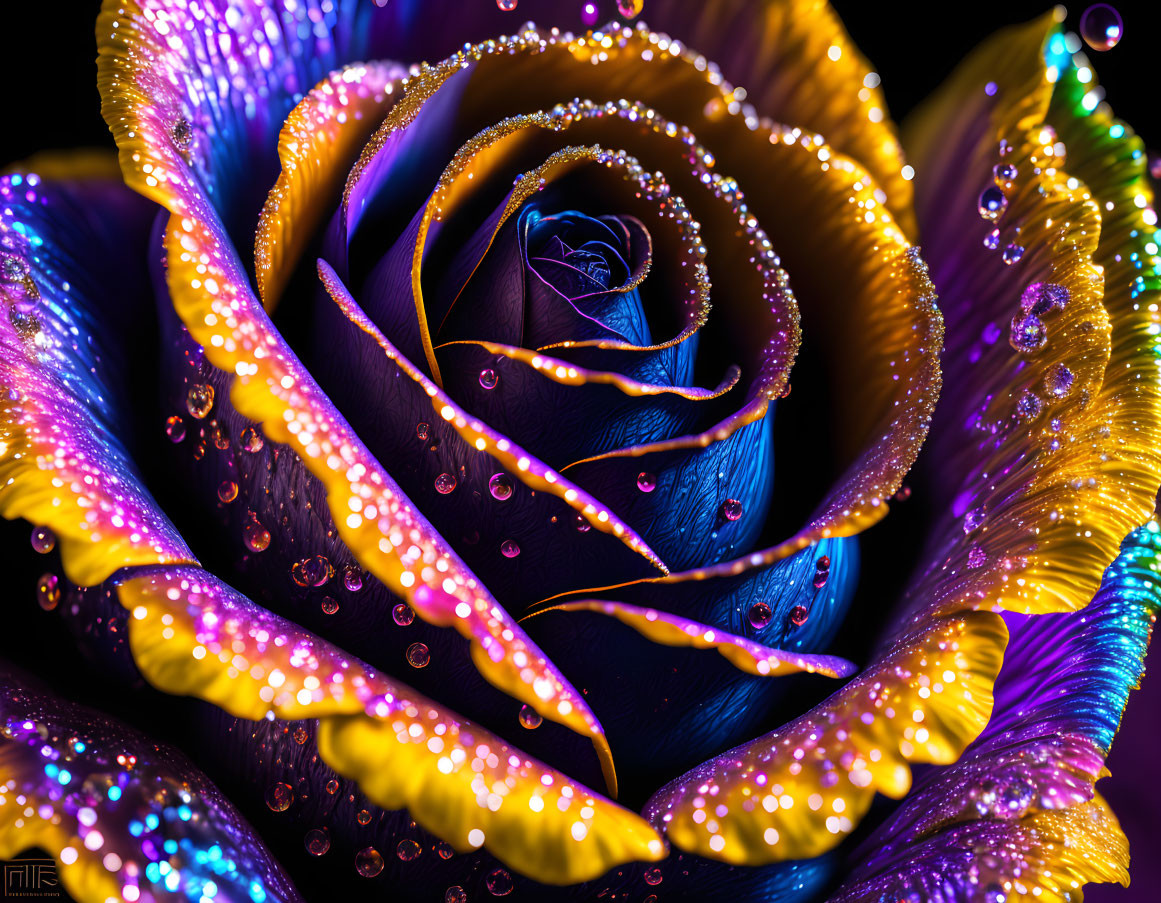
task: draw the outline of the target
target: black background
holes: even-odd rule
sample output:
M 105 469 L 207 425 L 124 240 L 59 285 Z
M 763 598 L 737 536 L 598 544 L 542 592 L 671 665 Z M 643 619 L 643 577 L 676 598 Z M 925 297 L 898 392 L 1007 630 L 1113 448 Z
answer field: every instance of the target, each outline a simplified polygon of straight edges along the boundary
M 2 0 L 0 41 L 0 169 L 44 149 L 114 145 L 100 114 L 96 78 L 94 23 L 99 6 L 97 0 L 21 2 Z M 832 0 L 855 41 L 879 71 L 892 115 L 898 120 L 935 88 L 968 52 L 998 27 L 1032 18 L 1050 7 L 1040 2 L 881 3 L 864 0 Z M 0 656 L 38 673 L 68 695 L 110 708 L 102 680 L 67 652 L 73 642 L 56 618 L 41 612 L 35 602 L 35 583 L 41 572 L 58 564 L 55 557 L 32 556 L 28 543 L 29 525 L 0 523 L 0 572 L 5 577 L 0 624 Z M 1161 734 L 1161 678 L 1154 674 L 1130 701 L 1127 724 L 1108 762 L 1114 776 L 1100 786 L 1119 813 L 1136 854 L 1134 887 L 1127 891 L 1109 886 L 1090 887 L 1085 898 L 1093 902 L 1150 900 L 1161 872 L 1153 854 L 1161 802 L 1161 782 L 1157 782 L 1153 748 Z M 1137 0 L 1116 4 L 1125 20 L 1125 38 L 1110 53 L 1088 53 L 1117 115 L 1132 124 L 1151 148 L 1161 148 L 1161 107 L 1157 85 L 1157 56 L 1161 48 L 1160 3 Z M 918 535 L 920 519 L 905 517 L 891 536 L 892 544 L 900 541 L 899 529 Z M 180 727 L 157 722 L 150 726 L 160 735 L 179 739 Z M 1071 8 L 1066 24 L 1076 31 L 1085 3 Z M 873 531 L 866 539 L 872 554 L 877 540 Z

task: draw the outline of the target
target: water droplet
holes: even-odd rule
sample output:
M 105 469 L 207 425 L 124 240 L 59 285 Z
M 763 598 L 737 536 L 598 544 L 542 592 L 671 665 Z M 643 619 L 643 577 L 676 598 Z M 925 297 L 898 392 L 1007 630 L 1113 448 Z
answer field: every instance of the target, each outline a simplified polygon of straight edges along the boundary
M 23 281 L 29 273 L 29 269 L 27 263 L 21 258 L 16 256 L 4 254 L 0 256 L 0 279 L 10 282 Z
M 394 606 L 392 613 L 393 619 L 396 624 L 400 626 L 408 626 L 414 621 L 415 615 L 414 611 L 410 606 L 405 603 L 399 603 Z
M 191 125 L 186 118 L 182 117 L 175 121 L 171 129 L 171 136 L 173 141 L 179 148 L 183 149 L 188 148 L 193 139 L 193 130 Z
M 828 555 L 821 555 L 816 561 L 816 570 L 821 571 L 829 571 L 831 565 L 831 561 Z
M 428 424 L 424 422 L 417 423 L 416 432 L 417 438 L 421 441 L 425 441 L 428 439 L 430 432 L 430 428 Z
M 246 451 L 252 453 L 256 453 L 262 450 L 264 446 L 264 441 L 260 432 L 254 426 L 249 426 L 244 429 L 240 435 L 241 447 Z
M 208 384 L 194 384 L 188 389 L 186 401 L 188 412 L 196 419 L 204 419 L 213 407 L 215 394 L 213 386 Z
M 791 624 L 795 626 L 802 626 L 808 620 L 809 612 L 805 606 L 797 605 L 791 608 L 788 614 L 788 618 Z
M 34 314 L 21 310 L 14 305 L 9 311 L 9 319 L 19 337 L 24 340 L 32 340 L 40 332 L 42 327 L 39 318 Z
M 652 473 L 646 472 L 641 472 L 637 475 L 636 484 L 639 490 L 646 493 L 652 492 L 656 488 L 657 482 L 656 476 Z
M 1041 317 L 1063 310 L 1070 299 L 1070 292 L 1068 288 L 1058 284 L 1042 282 L 1034 282 L 1025 288 L 1021 296 L 1020 306 L 1023 311 Z
M 365 809 L 360 809 L 356 815 L 356 820 L 358 824 L 365 826 L 369 824 L 372 818 L 371 813 Z
M 268 548 L 271 540 L 271 535 L 255 517 L 243 527 L 243 536 L 245 545 L 253 552 L 261 552 Z
M 618 12 L 624 17 L 628 19 L 633 18 L 641 13 L 644 5 L 644 0 L 618 0 L 617 5 Z
M 454 854 L 454 849 L 446 842 L 441 841 L 436 844 L 435 849 L 437 854 L 441 859 L 446 860 L 453 858 Z
M 739 500 L 733 499 L 727 499 L 720 505 L 720 516 L 727 521 L 736 521 L 740 519 L 744 512 L 743 505 Z
M 1042 400 L 1034 393 L 1029 390 L 1025 390 L 1017 401 L 1015 409 L 1017 418 L 1023 421 L 1030 420 L 1038 417 L 1042 409 Z
M 417 669 L 425 668 L 430 663 L 430 653 L 428 647 L 423 643 L 416 642 L 410 645 L 406 651 L 406 657 L 408 664 Z
M 34 527 L 31 533 L 31 545 L 35 551 L 41 554 L 46 554 L 50 552 L 55 548 L 56 542 L 56 537 L 52 530 L 47 527 Z
M 985 565 L 987 561 L 987 555 L 982 547 L 975 545 L 970 548 L 967 557 L 967 563 L 968 567 L 974 569 L 979 568 Z
M 61 594 L 59 586 L 59 579 L 55 574 L 45 573 L 39 580 L 37 586 L 37 600 L 40 607 L 47 612 L 55 609 L 59 603 Z
M 384 861 L 380 853 L 373 847 L 367 847 L 357 852 L 355 858 L 355 867 L 359 875 L 369 878 L 375 877 L 383 871 Z
M 995 250 L 999 247 L 1000 235 L 1000 230 L 997 228 L 990 231 L 983 239 L 983 245 L 990 250 Z
M 458 885 L 454 885 L 446 889 L 444 896 L 444 903 L 467 903 L 468 899 L 466 891 Z
M 537 729 L 543 722 L 542 716 L 531 707 L 527 705 L 522 705 L 519 714 L 519 720 L 521 725 L 527 729 Z
M 502 501 L 506 500 L 512 496 L 514 489 L 514 484 L 512 478 L 508 475 L 504 473 L 496 473 L 489 479 L 489 490 L 492 496 L 496 499 Z
M 1050 394 L 1059 398 L 1066 396 L 1072 389 L 1074 382 L 1074 375 L 1070 369 L 1063 364 L 1056 364 L 1045 377 L 1045 384 Z
M 325 788 L 328 794 L 332 795 L 336 794 L 339 788 L 339 782 L 335 779 L 330 779 L 327 783 Z
M 193 455 L 195 460 L 202 460 L 205 454 L 206 448 L 204 441 L 198 441 L 194 448 Z
M 499 379 L 498 374 L 492 369 L 485 369 L 479 372 L 479 385 L 486 390 L 492 390 L 497 386 Z
M 1047 344 L 1048 336 L 1047 328 L 1041 319 L 1034 314 L 1022 313 L 1013 317 L 1010 327 L 1009 343 L 1013 349 L 1023 354 L 1032 354 L 1042 349 Z
M 817 570 L 812 580 L 813 586 L 817 589 L 821 589 L 825 587 L 828 581 L 829 575 L 829 571 L 823 570 Z
M 518 4 L 518 0 L 496 0 L 496 5 L 501 11 L 510 12 L 516 9 Z
M 292 565 L 291 574 L 295 583 L 303 587 L 318 587 L 324 585 L 333 575 L 333 571 L 327 558 L 321 554 L 307 558 L 304 558 Z
M 520 547 L 513 539 L 506 539 L 501 543 L 500 550 L 503 556 L 507 558 L 512 558 L 517 557 L 520 553 Z
M 1002 189 L 1006 189 L 1011 187 L 1018 174 L 1017 166 L 1009 162 L 1002 162 L 993 166 L 993 177 L 996 185 Z
M 321 608 L 324 613 L 328 615 L 332 615 L 338 612 L 340 605 L 338 601 L 331 597 L 327 596 L 321 601 Z
M 581 17 L 582 21 L 585 25 L 590 27 L 596 24 L 599 19 L 600 14 L 598 6 L 595 2 L 584 2 L 581 8 Z
M 1081 17 L 1080 24 L 1081 36 L 1089 47 L 1096 51 L 1109 51 L 1119 43 L 1123 35 L 1123 21 L 1117 10 L 1108 4 L 1098 3 L 1087 8 Z
M 1004 249 L 1001 256 L 1004 264 L 1009 266 L 1013 265 L 1021 260 L 1025 251 L 1024 247 L 1014 243 L 1009 243 Z
M 294 730 L 293 738 L 298 745 L 304 745 L 309 738 L 309 733 L 304 727 L 300 726 Z
M 963 521 L 963 529 L 965 534 L 969 534 L 980 528 L 984 522 L 985 516 L 985 510 L 981 507 L 971 509 L 966 512 Z
M 749 609 L 747 615 L 749 622 L 754 629 L 763 629 L 770 623 L 773 613 L 771 606 L 764 601 L 759 601 L 752 604 Z
M 651 868 L 644 872 L 643 878 L 646 884 L 652 886 L 656 886 L 662 883 L 663 877 L 661 870 L 658 868 Z
M 238 484 L 231 480 L 225 480 L 219 486 L 217 492 L 218 497 L 222 503 L 228 504 L 237 498 L 239 490 Z
M 179 443 L 185 438 L 186 430 L 183 419 L 178 415 L 173 415 L 166 419 L 165 431 L 168 438 L 174 443 Z
M 504 868 L 497 868 L 488 874 L 485 884 L 489 892 L 495 896 L 506 896 L 512 892 L 514 885 L 511 875 Z
M 348 565 L 344 568 L 343 575 L 343 584 L 346 590 L 353 592 L 357 592 L 361 590 L 363 585 L 363 573 L 361 569 L 354 565 Z
M 905 485 L 903 486 L 895 493 L 894 498 L 899 502 L 905 501 L 911 497 L 912 491 L 910 487 Z
M 1002 190 L 995 186 L 988 186 L 978 197 L 978 212 L 982 218 L 993 221 L 999 218 L 1008 205 L 1008 201 Z
M 397 844 L 396 851 L 396 855 L 398 859 L 404 862 L 409 862 L 414 860 L 421 855 L 422 850 L 419 844 L 415 841 L 411 839 L 403 839 Z
M 278 782 L 271 785 L 265 793 L 265 800 L 268 808 L 275 812 L 284 812 L 290 807 L 294 799 L 294 791 L 288 783 Z
M 589 532 L 591 530 L 592 526 L 584 516 L 579 514 L 575 516 L 574 522 L 575 528 L 578 532 L 585 533 Z
M 454 476 L 446 472 L 440 474 L 434 481 L 435 489 L 441 494 L 445 495 L 451 493 L 456 488 L 457 482 Z
M 305 837 L 305 846 L 307 851 L 312 855 L 317 856 L 321 856 L 329 851 L 331 843 L 329 835 L 326 829 L 316 828 L 308 831 Z

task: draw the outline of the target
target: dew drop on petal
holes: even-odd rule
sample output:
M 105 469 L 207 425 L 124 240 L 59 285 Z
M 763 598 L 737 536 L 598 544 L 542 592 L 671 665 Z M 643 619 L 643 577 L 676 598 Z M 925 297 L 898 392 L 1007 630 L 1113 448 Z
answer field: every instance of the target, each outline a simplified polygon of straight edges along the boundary
M 978 200 L 978 212 L 982 218 L 993 221 L 999 218 L 1008 205 L 1008 201 L 1002 190 L 994 185 L 982 190 Z
M 172 443 L 179 443 L 185 438 L 186 430 L 182 417 L 178 415 L 173 415 L 166 419 L 165 433 Z
M 985 513 L 983 508 L 973 508 L 966 512 L 963 519 L 963 530 L 965 534 L 970 534 L 981 527 L 985 518 Z
M 492 390 L 497 386 L 499 379 L 498 374 L 492 369 L 488 368 L 480 371 L 478 379 L 480 386 L 486 390 Z
M 617 0 L 617 7 L 619 14 L 627 19 L 634 18 L 642 12 L 644 5 L 644 0 Z
M 58 577 L 51 573 L 45 573 L 39 580 L 37 586 L 37 600 L 40 607 L 47 612 L 55 609 L 59 603 L 61 594 Z
M 1070 290 L 1065 286 L 1053 283 L 1035 282 L 1025 288 L 1021 295 L 1020 306 L 1023 311 L 1041 317 L 1063 310 L 1067 305 L 1070 298 Z
M 1014 243 L 1009 243 L 1004 249 L 1001 256 L 1002 260 L 1005 265 L 1013 265 L 1021 260 L 1025 251 L 1024 247 Z
M 292 577 L 295 583 L 303 587 L 318 587 L 324 585 L 334 575 L 329 561 L 324 555 L 317 555 L 297 561 L 291 568 Z
M 791 624 L 795 626 L 802 626 L 808 620 L 809 612 L 805 606 L 797 605 L 791 608 L 788 614 L 788 618 Z
M 1048 331 L 1042 320 L 1034 314 L 1028 313 L 1021 313 L 1013 317 L 1010 326 L 1009 343 L 1014 350 L 1023 354 L 1032 354 L 1044 348 L 1048 340 Z
M 542 723 L 542 716 L 531 707 L 527 705 L 523 705 L 519 712 L 519 720 L 521 725 L 527 729 L 537 729 Z
M 763 629 L 770 623 L 773 613 L 770 605 L 763 601 L 759 601 L 752 604 L 747 613 L 747 617 L 752 627 L 756 629 Z
M 188 148 L 192 141 L 193 137 L 193 130 L 189 121 L 185 117 L 181 117 L 173 123 L 170 132 L 171 138 L 176 146 L 181 149 Z
M 466 891 L 460 885 L 454 885 L 446 889 L 444 896 L 444 903 L 467 903 L 468 899 Z
M 218 497 L 221 502 L 227 504 L 233 501 L 237 498 L 239 490 L 238 484 L 232 480 L 225 480 L 219 486 L 217 492 Z
M 1034 419 L 1039 415 L 1042 409 L 1042 400 L 1033 392 L 1029 390 L 1025 390 L 1017 401 L 1015 409 L 1017 418 L 1023 421 Z
M 326 829 L 316 828 L 307 832 L 304 842 L 306 850 L 313 856 L 321 856 L 329 851 L 331 843 L 329 835 Z
M 367 878 L 375 877 L 383 871 L 384 861 L 380 853 L 373 847 L 366 847 L 355 854 L 355 867 L 358 874 Z
M 365 809 L 360 809 L 356 815 L 356 820 L 358 824 L 365 826 L 370 823 L 372 817 L 370 812 Z
M 647 472 L 640 472 L 637 477 L 636 484 L 639 490 L 646 493 L 652 492 L 656 488 L 657 482 L 656 477 L 653 473 Z
M 396 854 L 398 859 L 404 862 L 411 862 L 420 856 L 422 851 L 420 845 L 412 839 L 406 838 L 398 842 L 396 849 Z
M 421 441 L 425 441 L 429 438 L 430 429 L 429 425 L 424 422 L 417 423 L 416 432 L 417 438 Z
M 720 514 L 722 518 L 728 521 L 737 521 L 743 516 L 743 505 L 739 500 L 733 499 L 726 499 L 720 507 Z
M 1119 43 L 1123 35 L 1123 21 L 1117 10 L 1108 4 L 1098 3 L 1087 8 L 1081 17 L 1080 24 L 1081 36 L 1089 47 L 1096 51 L 1109 51 Z
M 580 514 L 576 515 L 574 520 L 575 528 L 578 532 L 585 533 L 591 530 L 591 525 L 585 517 Z
M 450 493 L 455 490 L 457 483 L 456 478 L 451 474 L 444 472 L 437 477 L 434 482 L 435 489 L 441 494 L 445 495 Z
M 490 893 L 494 896 L 506 896 L 512 892 L 514 885 L 511 875 L 504 868 L 495 868 L 486 878 L 485 885 Z
M 496 0 L 496 5 L 501 11 L 508 12 L 514 11 L 517 8 L 518 0 Z
M 354 565 L 348 565 L 344 568 L 343 575 L 343 584 L 346 590 L 350 592 L 357 592 L 362 589 L 363 583 L 363 573 L 361 569 Z
M 983 245 L 990 250 L 995 250 L 999 247 L 1000 235 L 1000 231 L 998 228 L 990 231 L 983 239 Z
M 453 858 L 455 852 L 451 845 L 443 841 L 439 841 L 435 846 L 435 850 L 440 859 L 447 860 Z
M 245 544 L 251 552 L 262 552 L 270 546 L 271 535 L 256 518 L 252 518 L 243 529 L 243 536 Z
M 240 436 L 241 447 L 246 451 L 252 453 L 256 453 L 262 450 L 264 446 L 264 441 L 260 432 L 254 426 L 249 426 L 244 429 Z
M 1017 177 L 1018 171 L 1015 165 L 1010 162 L 1002 162 L 997 164 L 993 168 L 993 177 L 997 186 L 1003 189 L 1010 188 L 1012 184 Z
M 34 527 L 31 533 L 31 544 L 33 549 L 40 554 L 46 554 L 50 552 L 55 548 L 56 542 L 56 537 L 52 530 L 47 527 Z
M 327 782 L 325 789 L 327 793 L 331 795 L 336 794 L 339 788 L 339 783 L 336 779 L 332 779 Z
M 507 558 L 516 558 L 520 553 L 520 547 L 513 539 L 506 539 L 501 544 L 500 549 L 503 556 Z
M 328 615 L 333 615 L 339 611 L 340 605 L 338 601 L 333 598 L 328 596 L 323 599 L 321 603 L 321 608 L 324 613 Z
M 269 787 L 265 794 L 265 801 L 270 810 L 276 812 L 283 812 L 289 809 L 294 799 L 294 791 L 289 784 L 282 782 L 276 782 Z
M 983 548 L 977 545 L 973 545 L 969 550 L 967 558 L 967 564 L 969 568 L 976 569 L 985 565 L 987 561 L 987 555 Z
M 831 565 L 831 561 L 828 555 L 821 555 L 816 561 L 816 570 L 821 571 L 829 571 Z
M 663 879 L 662 873 L 659 868 L 652 868 L 645 871 L 643 876 L 644 880 L 647 885 L 654 886 L 661 884 Z
M 415 615 L 414 611 L 407 603 L 397 603 L 392 610 L 392 616 L 395 623 L 400 626 L 408 626 L 414 621 Z
M 299 745 L 304 745 L 309 738 L 309 733 L 304 727 L 300 726 L 295 729 L 293 736 L 294 741 Z
M 192 417 L 196 419 L 204 419 L 213 407 L 215 394 L 213 386 L 208 384 L 194 384 L 188 389 L 186 401 L 187 409 Z
M 829 571 L 823 570 L 817 570 L 812 581 L 814 588 L 821 589 L 825 587 L 828 581 L 829 575 Z
M 426 667 L 430 661 L 430 653 L 428 647 L 423 643 L 416 642 L 410 645 L 406 651 L 406 657 L 408 664 L 415 668 L 420 669 Z
M 1074 374 L 1065 364 L 1056 364 L 1045 377 L 1045 384 L 1050 394 L 1058 398 L 1066 396 L 1072 389 L 1074 382 Z
M 489 490 L 492 496 L 496 499 L 502 501 L 506 500 L 512 496 L 514 489 L 514 484 L 512 478 L 504 473 L 496 473 L 489 479 Z

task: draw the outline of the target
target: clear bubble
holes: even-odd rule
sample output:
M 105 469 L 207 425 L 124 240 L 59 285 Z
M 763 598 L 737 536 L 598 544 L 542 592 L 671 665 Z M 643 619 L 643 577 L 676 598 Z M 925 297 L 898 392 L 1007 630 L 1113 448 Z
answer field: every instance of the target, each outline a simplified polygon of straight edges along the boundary
M 56 537 L 52 530 L 47 527 L 34 527 L 31 533 L 31 544 L 33 549 L 40 554 L 46 554 L 50 552 L 55 548 L 56 542 Z
M 492 496 L 496 499 L 502 501 L 509 499 L 512 495 L 514 490 L 514 483 L 511 477 L 504 473 L 496 473 L 489 479 L 489 490 Z
M 1009 343 L 1014 350 L 1023 354 L 1032 354 L 1044 348 L 1047 343 L 1048 337 L 1047 327 L 1039 317 L 1030 313 L 1021 313 L 1012 318 L 1010 328 Z
M 357 592 L 361 590 L 363 585 L 363 573 L 361 569 L 354 565 L 347 565 L 343 571 L 343 582 L 344 588 L 350 592 Z
M 326 829 L 316 828 L 307 832 L 304 842 L 306 850 L 313 856 L 321 856 L 329 851 L 331 844 L 329 834 Z
M 239 490 L 238 484 L 232 480 L 225 480 L 218 486 L 217 495 L 221 502 L 227 504 L 232 502 L 237 498 Z
M 485 881 L 485 885 L 489 892 L 494 896 L 505 896 L 511 893 L 514 887 L 513 879 L 509 873 L 503 868 L 497 868 L 489 873 Z
M 501 543 L 500 550 L 503 556 L 507 558 L 516 558 L 520 553 L 520 548 L 516 541 L 510 539 L 506 539 Z
M 400 626 L 408 626 L 413 623 L 415 616 L 414 610 L 410 606 L 405 603 L 398 603 L 393 607 L 392 616 L 395 623 Z
M 805 606 L 797 605 L 791 608 L 788 614 L 788 618 L 791 624 L 795 626 L 802 626 L 808 620 L 809 612 Z
M 770 605 L 763 601 L 759 601 L 752 604 L 747 613 L 748 620 L 752 627 L 759 630 L 764 628 L 769 624 L 772 619 L 773 612 Z
M 178 415 L 171 415 L 166 421 L 165 432 L 170 441 L 176 444 L 181 442 L 186 437 L 186 429 L 182 417 Z
M 271 535 L 256 518 L 252 518 L 243 528 L 244 543 L 251 552 L 262 552 L 270 546 Z
M 1088 7 L 1082 15 L 1080 22 L 1080 33 L 1087 45 L 1095 51 L 1109 51 L 1119 43 L 1123 35 L 1123 21 L 1117 10 L 1108 4 L 1100 3 Z
M 656 886 L 662 883 L 663 877 L 661 870 L 658 868 L 651 868 L 644 873 L 643 877 L 646 884 L 652 886 Z
M 649 472 L 640 472 L 637 477 L 636 484 L 639 490 L 646 493 L 652 492 L 656 487 L 657 483 L 657 479 L 655 475 Z
M 61 595 L 58 576 L 51 573 L 46 573 L 40 577 L 37 586 L 37 600 L 40 607 L 47 612 L 55 609 L 59 603 Z
M 445 472 L 440 474 L 434 481 L 435 489 L 441 494 L 448 494 L 455 490 L 457 483 L 456 478 L 451 474 Z
M 430 663 L 430 653 L 428 648 L 424 643 L 418 642 L 410 645 L 406 651 L 406 657 L 408 664 L 417 669 L 425 668 Z
M 403 839 L 397 844 L 396 851 L 396 855 L 398 859 L 404 862 L 411 862 L 420 856 L 422 852 L 420 845 L 415 841 L 411 839 Z
M 999 218 L 1008 205 L 1008 201 L 1002 190 L 994 185 L 982 190 L 978 200 L 978 212 L 982 218 L 993 221 Z
M 187 409 L 192 417 L 196 419 L 204 419 L 213 407 L 215 394 L 213 386 L 208 384 L 194 384 L 188 389 L 186 401 Z
M 294 791 L 288 783 L 278 782 L 271 785 L 265 793 L 265 802 L 270 810 L 276 812 L 284 812 L 290 807 L 294 800 Z
M 333 575 L 333 570 L 327 558 L 321 554 L 302 559 L 294 564 L 291 569 L 292 578 L 296 584 L 302 587 L 318 587 L 324 585 Z
M 529 730 L 538 728 L 542 724 L 543 720 L 542 716 L 531 707 L 527 705 L 522 705 L 519 714 L 520 725 Z
M 367 878 L 375 877 L 383 871 L 384 863 L 382 855 L 373 847 L 366 847 L 355 854 L 355 867 L 358 874 Z
M 727 499 L 720 505 L 720 513 L 721 517 L 728 521 L 736 521 L 740 519 L 744 512 L 743 505 L 739 500 L 733 499 Z
M 241 447 L 246 451 L 252 453 L 256 453 L 262 450 L 264 446 L 264 441 L 260 432 L 254 426 L 248 426 L 242 432 L 240 436 Z
M 480 386 L 486 390 L 492 390 L 498 385 L 499 377 L 495 370 L 489 368 L 480 371 L 478 379 Z

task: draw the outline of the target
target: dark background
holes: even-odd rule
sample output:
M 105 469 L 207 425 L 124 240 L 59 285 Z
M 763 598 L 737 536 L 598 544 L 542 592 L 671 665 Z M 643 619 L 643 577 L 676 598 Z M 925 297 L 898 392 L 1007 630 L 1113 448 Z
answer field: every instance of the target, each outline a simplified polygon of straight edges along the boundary
M 100 114 L 96 78 L 94 26 L 99 0 L 24 3 L 2 0 L 4 25 L 0 67 L 0 169 L 44 149 L 114 145 Z M 932 90 L 972 48 L 999 27 L 1031 18 L 1051 8 L 1047 2 L 878 3 L 867 0 L 832 0 L 856 42 L 880 72 L 891 112 L 897 121 Z M 1161 734 L 1161 666 L 1156 660 L 1143 688 L 1131 697 L 1125 723 L 1108 762 L 1112 775 L 1100 787 L 1121 819 L 1134 852 L 1133 887 L 1127 891 L 1111 885 L 1089 886 L 1084 896 L 1093 903 L 1129 903 L 1156 899 L 1161 873 L 1156 847 L 1161 830 L 1161 785 L 1156 776 L 1156 747 Z M 0 654 L 50 679 L 59 688 L 79 685 L 69 677 L 81 665 L 66 653 L 73 643 L 57 618 L 40 611 L 35 602 L 35 584 L 40 572 L 56 562 L 30 554 L 27 524 L 0 522 L 0 567 L 8 589 L 0 632 Z M 1161 4 L 1153 0 L 1130 0 L 1116 4 L 1125 21 L 1125 37 L 1113 51 L 1088 54 L 1116 114 L 1132 124 L 1151 148 L 1161 149 L 1161 120 L 1155 55 L 1161 48 Z M 1066 24 L 1076 31 L 1085 2 L 1071 6 Z M 80 696 L 101 698 L 87 672 Z M 171 734 L 163 725 L 154 725 L 160 735 Z M 462 0 L 487 4 L 494 0 Z

